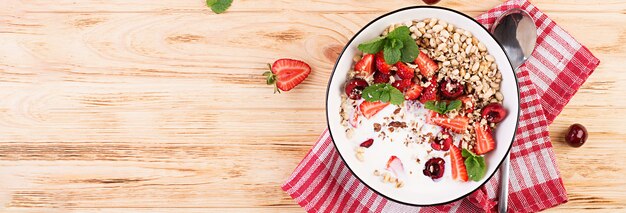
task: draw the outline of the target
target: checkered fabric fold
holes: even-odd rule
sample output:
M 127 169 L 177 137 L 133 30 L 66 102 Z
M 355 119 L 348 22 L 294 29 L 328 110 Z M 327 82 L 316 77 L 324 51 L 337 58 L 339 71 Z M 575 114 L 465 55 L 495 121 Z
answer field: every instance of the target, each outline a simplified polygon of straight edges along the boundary
M 509 212 L 535 212 L 567 202 L 567 194 L 563 185 L 552 148 L 547 127 L 561 111 L 578 89 L 598 65 L 600 61 L 588 50 L 528 1 L 524 0 L 512 0 L 500 5 L 477 17 L 478 21 L 488 28 L 501 13 L 512 8 L 520 8 L 526 11 L 534 18 L 538 35 L 537 46 L 532 56 L 516 73 L 519 82 L 521 111 L 517 133 L 511 152 L 509 195 Z M 286 192 L 308 212 L 474 212 L 493 211 L 497 205 L 497 196 L 499 180 L 499 174 L 495 174 L 483 187 L 461 200 L 444 205 L 428 207 L 416 207 L 400 204 L 384 198 L 368 188 L 355 177 L 347 168 L 333 145 L 327 129 L 322 134 L 315 145 L 298 166 L 282 187 Z

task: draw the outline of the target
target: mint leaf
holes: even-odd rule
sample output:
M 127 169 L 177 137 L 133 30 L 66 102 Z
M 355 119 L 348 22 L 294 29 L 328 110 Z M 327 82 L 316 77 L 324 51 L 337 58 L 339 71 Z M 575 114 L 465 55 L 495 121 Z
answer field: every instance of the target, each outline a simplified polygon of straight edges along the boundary
M 465 163 L 465 164 L 469 179 L 476 181 L 480 181 L 484 176 L 486 171 L 486 164 L 484 158 L 484 157 L 476 155 L 470 151 L 466 149 L 463 149 L 462 154 L 462 156 L 466 158 Z
M 428 101 L 424 104 L 424 108 L 440 113 L 441 113 L 441 112 L 437 106 L 434 104 L 437 102 L 433 101 Z
M 211 7 L 212 11 L 218 14 L 225 12 L 231 5 L 233 1 L 234 0 L 206 0 L 206 3 L 208 7 Z
M 386 45 L 383 51 L 384 58 L 386 63 L 392 65 L 396 63 L 400 60 L 401 54 L 401 52 L 399 48 L 391 48 Z
M 373 102 L 380 100 L 380 98 L 382 91 L 382 87 L 384 87 L 384 84 L 375 84 L 365 88 L 362 93 L 362 96 L 366 101 Z
M 466 158 L 476 156 L 475 154 L 470 151 L 466 149 L 463 149 L 462 152 L 462 157 Z
M 438 101 L 437 103 L 436 101 L 436 105 L 440 112 L 441 110 L 442 114 L 445 114 L 447 108 L 446 106 L 446 102 L 441 101 Z
M 391 88 L 394 88 L 390 91 L 391 99 L 390 97 L 390 102 L 395 105 L 400 105 L 405 101 L 403 93 L 394 87 Z
M 451 111 L 459 108 L 460 107 L 461 107 L 462 102 L 459 100 L 454 100 L 452 101 L 448 104 L 448 105 L 446 109 L 446 111 Z
M 358 47 L 359 50 L 365 53 L 371 54 L 375 54 L 381 51 L 385 45 L 386 37 L 378 37 L 374 39 L 364 43 L 359 44 Z
M 403 94 L 399 90 L 387 83 L 377 84 L 371 85 L 365 88 L 362 93 L 362 96 L 366 101 L 373 102 L 379 101 L 384 102 L 389 102 L 393 104 L 398 105 L 402 104 L 404 100 Z
M 396 39 L 401 40 L 407 37 L 407 35 L 410 39 L 410 31 L 408 27 L 406 26 L 401 26 L 397 28 L 396 28 L 392 31 L 388 33 L 387 37 L 392 39 Z
M 424 104 L 424 108 L 437 112 L 441 114 L 444 114 L 450 111 L 457 109 L 461 106 L 462 102 L 459 100 L 454 100 L 449 102 L 449 104 L 444 101 L 429 101 Z
M 419 53 L 419 48 L 415 40 L 411 39 L 410 35 L 406 37 L 402 39 L 401 39 L 403 43 L 403 47 L 401 50 L 401 61 L 408 63 L 414 63 L 415 59 L 418 57 Z
M 385 48 L 400 49 L 403 47 L 403 44 L 401 40 L 397 39 L 388 39 L 388 40 L 385 45 Z
M 383 102 L 389 102 L 391 97 L 390 93 L 387 91 L 383 91 L 385 92 L 381 93 L 380 97 L 380 101 Z

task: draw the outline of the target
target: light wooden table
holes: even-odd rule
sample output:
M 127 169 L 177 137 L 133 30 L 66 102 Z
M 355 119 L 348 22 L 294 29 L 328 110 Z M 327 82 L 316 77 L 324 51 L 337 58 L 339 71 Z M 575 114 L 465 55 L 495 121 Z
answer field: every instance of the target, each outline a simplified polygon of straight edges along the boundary
M 267 212 L 284 211 L 302 212 L 301 208 L 279 188 L 325 127 L 324 106 L 326 84 L 334 62 L 342 47 L 355 32 L 372 19 L 391 10 L 421 3 L 417 0 L 391 1 L 311 1 L 235 0 L 233 7 L 224 14 L 216 15 L 204 6 L 203 0 L 88 0 L 1 0 L 0 5 L 0 212 L 17 211 L 33 212 L 100 211 L 174 212 L 239 211 Z M 570 201 L 552 211 L 626 211 L 626 167 L 624 160 L 626 149 L 626 1 L 552 0 L 537 0 L 533 2 L 591 50 L 603 62 L 549 129 Z M 282 57 L 304 59 L 314 68 L 306 82 L 290 92 L 274 96 L 261 75 L 266 69 L 266 63 Z M 586 125 L 590 133 L 588 144 L 578 149 L 567 147 L 562 136 L 569 125 L 576 122 Z M 443 0 L 440 5 L 463 11 L 474 16 L 498 4 L 500 1 Z

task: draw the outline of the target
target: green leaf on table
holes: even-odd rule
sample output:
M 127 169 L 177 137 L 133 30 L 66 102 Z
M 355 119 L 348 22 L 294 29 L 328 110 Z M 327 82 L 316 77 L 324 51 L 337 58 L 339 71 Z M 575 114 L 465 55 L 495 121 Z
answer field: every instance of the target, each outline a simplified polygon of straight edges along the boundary
M 225 12 L 231 5 L 233 1 L 234 0 L 206 0 L 206 2 L 207 6 L 211 8 L 213 12 L 217 13 L 218 14 Z

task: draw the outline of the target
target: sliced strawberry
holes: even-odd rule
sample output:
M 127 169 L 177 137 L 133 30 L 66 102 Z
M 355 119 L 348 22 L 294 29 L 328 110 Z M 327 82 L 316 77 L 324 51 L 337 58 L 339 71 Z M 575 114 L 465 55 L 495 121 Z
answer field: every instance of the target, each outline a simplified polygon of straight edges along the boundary
M 437 125 L 442 127 L 443 128 L 459 134 L 465 133 L 465 131 L 467 128 L 469 124 L 469 118 L 468 118 L 464 116 L 456 116 L 455 118 L 451 119 L 444 115 L 442 115 L 436 112 L 432 111 L 428 119 L 429 122 Z
M 415 70 L 411 68 L 402 62 L 397 62 L 395 65 L 397 69 L 397 75 L 402 79 L 411 79 L 414 77 L 415 71 Z
M 478 123 L 474 123 L 474 127 L 476 134 L 476 138 L 475 153 L 481 155 L 489 152 L 493 150 L 494 150 L 496 145 L 490 130 L 490 127 L 481 125 Z
M 427 54 L 420 51 L 419 56 L 415 59 L 414 63 L 418 65 L 421 74 L 426 77 L 430 77 L 433 76 L 438 69 L 438 65 L 433 60 L 429 58 Z
M 373 72 L 373 68 L 374 56 L 373 54 L 365 54 L 361 60 L 356 63 L 355 67 L 356 75 L 360 77 L 365 78 L 369 77 Z
M 408 100 L 416 100 L 421 94 L 423 89 L 419 83 L 413 83 L 405 92 L 405 99 Z
M 374 83 L 388 83 L 390 80 L 390 74 L 386 74 L 378 71 L 376 71 L 373 76 L 374 79 L 373 80 Z
M 386 169 L 391 171 L 397 176 L 404 173 L 403 165 L 400 159 L 396 156 L 391 156 L 388 161 L 386 165 Z
M 392 83 L 392 86 L 396 88 L 402 92 L 404 92 L 407 88 L 411 86 L 412 82 L 412 80 L 410 79 L 398 79 Z
M 432 101 L 439 100 L 438 93 L 438 84 L 436 76 L 433 76 L 430 81 L 430 85 L 423 90 L 422 94 L 419 99 L 421 101 L 419 102 L 425 103 L 428 101 Z
M 311 69 L 309 65 L 302 61 L 291 59 L 280 59 L 276 61 L 270 66 L 271 72 L 267 72 L 262 75 L 267 76 L 267 84 L 270 85 L 274 84 L 275 88 L 274 93 L 282 91 L 288 91 L 292 89 L 306 79 L 310 73 Z
M 375 57 L 375 63 L 377 70 L 385 74 L 390 74 L 390 70 L 392 66 L 392 65 L 387 64 L 384 58 L 383 52 L 382 51 L 378 53 L 377 53 Z
M 450 151 L 451 168 L 452 172 L 452 178 L 456 180 L 460 180 L 464 182 L 468 181 L 468 176 L 465 164 L 462 156 L 461 149 L 458 148 L 454 145 L 452 145 Z
M 372 102 L 364 101 L 359 105 L 360 111 L 367 119 L 368 119 L 375 115 L 376 114 L 390 104 L 389 102 L 384 103 L 379 101 L 375 102 Z
M 458 98 L 462 102 L 462 106 L 464 110 L 465 108 L 465 112 L 470 113 L 472 113 L 474 109 L 475 106 L 474 101 L 472 97 L 468 95 Z

